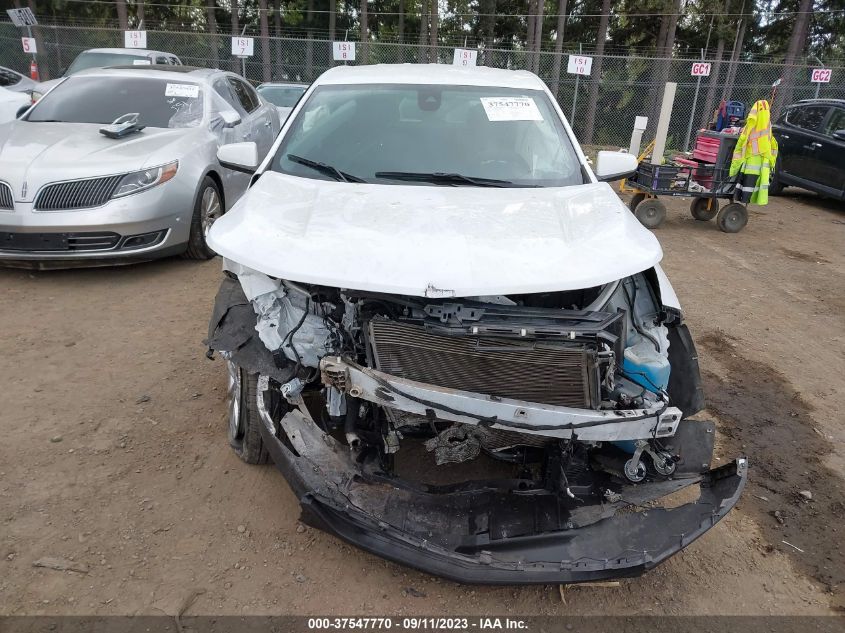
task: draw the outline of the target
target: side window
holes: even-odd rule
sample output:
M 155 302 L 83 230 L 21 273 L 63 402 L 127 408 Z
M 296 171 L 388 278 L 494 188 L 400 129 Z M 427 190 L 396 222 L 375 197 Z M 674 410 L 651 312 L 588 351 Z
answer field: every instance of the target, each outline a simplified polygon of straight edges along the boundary
M 228 81 L 225 79 L 218 79 L 213 83 L 213 87 L 216 93 L 226 101 L 234 110 L 240 114 L 244 114 L 244 111 L 240 104 L 234 97 Z
M 235 95 L 239 101 L 243 109 L 249 114 L 259 107 L 260 101 L 252 95 L 253 92 L 251 88 L 241 80 L 230 77 L 228 80 L 232 88 Z
M 841 108 L 835 108 L 831 114 L 829 121 L 825 127 L 824 132 L 827 136 L 832 136 L 835 131 L 845 130 L 845 109 Z
M 790 111 L 787 116 L 787 120 L 790 124 L 807 130 L 818 131 L 820 126 L 828 112 L 828 106 L 809 106 L 794 109 Z

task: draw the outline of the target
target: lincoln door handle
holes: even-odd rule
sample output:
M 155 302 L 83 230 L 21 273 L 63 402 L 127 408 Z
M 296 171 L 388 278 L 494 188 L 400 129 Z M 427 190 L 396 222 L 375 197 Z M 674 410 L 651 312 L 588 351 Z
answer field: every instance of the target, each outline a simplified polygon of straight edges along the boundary
M 784 134 L 780 136 L 782 137 L 780 138 L 788 140 L 790 138 L 789 135 Z
M 813 146 L 817 148 L 822 148 L 823 146 L 823 144 L 817 142 L 813 142 L 812 145 Z

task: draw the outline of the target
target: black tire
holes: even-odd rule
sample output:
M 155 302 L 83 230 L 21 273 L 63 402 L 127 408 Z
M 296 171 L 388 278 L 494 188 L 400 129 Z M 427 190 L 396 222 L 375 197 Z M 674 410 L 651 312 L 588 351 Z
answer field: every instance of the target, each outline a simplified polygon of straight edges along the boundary
M 779 170 L 780 160 L 778 159 L 772 172 L 768 191 L 769 195 L 776 196 L 781 195 L 783 191 L 784 187 L 779 177 Z
M 715 198 L 694 198 L 690 206 L 690 211 L 693 218 L 700 221 L 710 221 L 718 214 L 719 208 L 718 200 Z
M 262 424 L 258 410 L 257 397 L 258 390 L 257 386 L 258 376 L 248 372 L 227 360 L 228 378 L 228 407 L 227 432 L 230 445 L 239 458 L 248 464 L 266 464 L 269 460 L 269 456 L 258 426 Z
M 646 194 L 640 192 L 634 194 L 631 199 L 628 206 L 631 211 L 634 212 L 639 203 L 643 201 L 646 197 Z
M 747 209 L 744 205 L 737 203 L 731 203 L 721 209 L 718 214 L 717 223 L 720 230 L 727 233 L 736 233 L 742 230 L 746 225 L 748 221 L 748 214 Z
M 643 226 L 652 229 L 659 227 L 664 221 L 666 217 L 666 206 L 656 198 L 650 198 L 644 200 L 638 204 L 634 212 L 637 218 Z
M 195 201 L 191 222 L 189 240 L 184 256 L 189 259 L 200 260 L 208 260 L 217 254 L 207 246 L 205 236 L 212 223 L 223 214 L 225 210 L 223 199 L 218 186 L 211 177 L 206 176 L 203 180 Z M 216 206 L 209 207 L 209 195 L 216 201 Z

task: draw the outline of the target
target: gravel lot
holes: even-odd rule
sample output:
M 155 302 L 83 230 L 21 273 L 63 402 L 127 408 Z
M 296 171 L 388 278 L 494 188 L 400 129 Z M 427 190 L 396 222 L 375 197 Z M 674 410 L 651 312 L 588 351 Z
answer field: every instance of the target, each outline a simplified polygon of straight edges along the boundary
M 751 460 L 750 483 L 737 509 L 708 534 L 655 571 L 614 588 L 570 587 L 563 603 L 558 586 L 496 588 L 459 586 L 383 561 L 297 523 L 299 506 L 280 474 L 272 467 L 250 467 L 238 461 L 226 444 L 224 363 L 206 360 L 202 341 L 220 274 L 220 260 L 199 264 L 176 259 L 116 269 L 45 272 L 0 270 L 2 441 L 0 445 L 0 614 L 175 614 L 194 595 L 188 614 L 681 614 L 823 614 L 845 610 L 845 487 L 845 417 L 840 409 L 845 386 L 845 206 L 794 190 L 763 209 L 754 207 L 745 231 L 731 236 L 690 218 L 685 200 L 671 201 L 668 223 L 656 231 L 665 249 L 664 265 L 682 301 L 700 353 L 710 414 L 721 427 L 717 455 L 723 459 L 745 452 Z M 62 571 L 32 566 L 45 556 L 73 560 L 85 572 Z

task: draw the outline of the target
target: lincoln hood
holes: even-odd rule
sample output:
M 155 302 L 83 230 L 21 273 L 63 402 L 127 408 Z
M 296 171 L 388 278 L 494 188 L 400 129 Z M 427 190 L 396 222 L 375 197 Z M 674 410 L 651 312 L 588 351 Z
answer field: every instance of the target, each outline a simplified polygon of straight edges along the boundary
M 426 297 L 475 296 L 569 290 L 597 286 L 655 266 L 663 255 L 657 239 L 637 221 L 605 182 L 558 188 L 500 188 L 419 186 L 343 183 L 295 177 L 266 171 L 240 201 L 212 226 L 207 243 L 227 259 L 277 278 L 342 288 Z
M 51 182 L 126 173 L 178 159 L 190 145 L 186 135 L 198 133 L 197 129 L 174 129 L 148 128 L 122 139 L 110 139 L 99 133 L 100 124 L 68 123 L 53 123 L 17 121 L 0 126 L 0 178 L 11 185 L 17 200 L 24 202 L 31 201 L 41 186 Z M 23 182 L 27 182 L 26 195 L 22 195 Z

